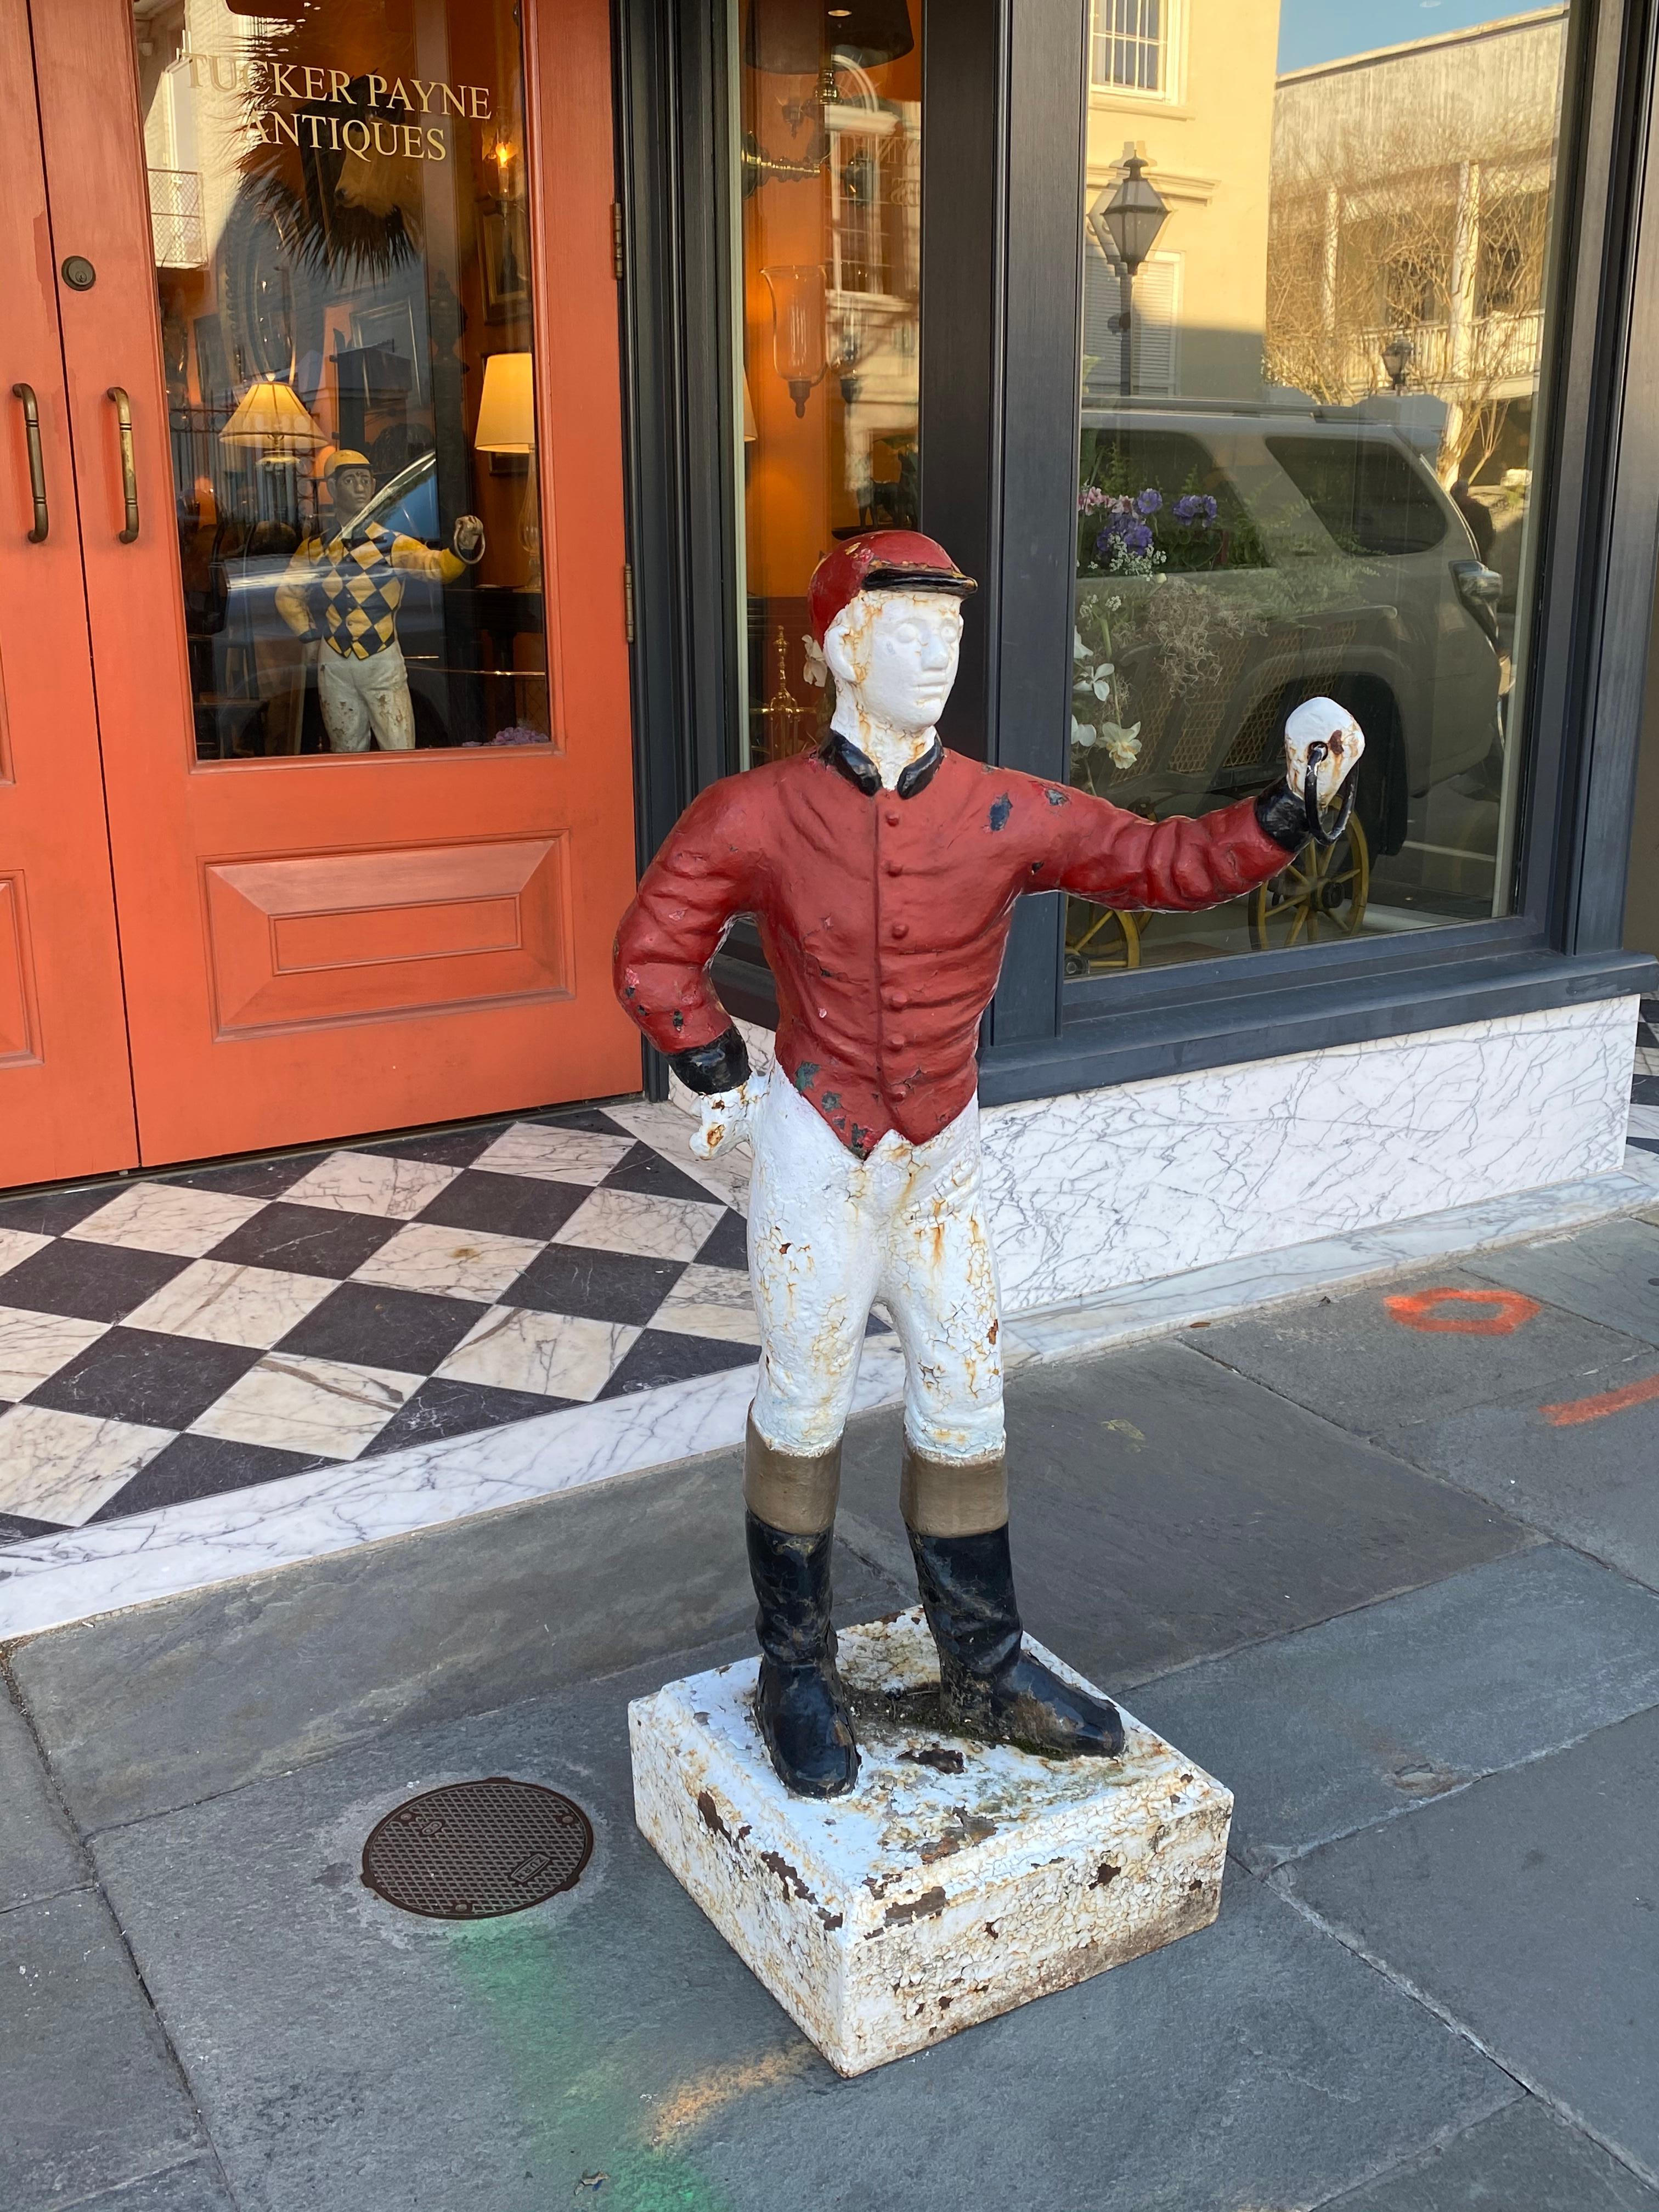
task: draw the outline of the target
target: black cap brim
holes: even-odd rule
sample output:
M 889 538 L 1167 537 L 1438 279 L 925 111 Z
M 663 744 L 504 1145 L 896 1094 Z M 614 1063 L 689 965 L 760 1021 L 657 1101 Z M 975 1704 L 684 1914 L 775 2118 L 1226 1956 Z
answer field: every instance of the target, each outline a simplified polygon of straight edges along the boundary
M 961 599 L 977 590 L 976 581 L 958 571 L 893 566 L 873 566 L 863 575 L 860 589 L 893 589 L 943 592 Z

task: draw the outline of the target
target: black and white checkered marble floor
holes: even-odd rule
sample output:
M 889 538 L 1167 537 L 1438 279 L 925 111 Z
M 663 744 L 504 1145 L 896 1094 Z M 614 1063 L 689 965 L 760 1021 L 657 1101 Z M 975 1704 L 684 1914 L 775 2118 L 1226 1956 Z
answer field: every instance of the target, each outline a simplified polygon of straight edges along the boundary
M 584 1109 L 0 1200 L 0 1546 L 376 1456 L 749 1364 L 758 1352 L 734 1170 L 694 1167 L 684 1149 L 689 1124 L 672 1109 L 631 1104 Z M 1659 1155 L 1659 1000 L 1643 1000 L 1629 1140 Z
M 747 1364 L 757 1356 L 741 1214 L 666 1153 L 689 1127 L 672 1109 L 617 1109 L 635 1124 L 669 1117 L 656 1145 L 603 1111 L 583 1110 L 0 1200 L 0 1544 L 192 1499 Z
M 1632 1102 L 1629 1141 L 1643 1149 L 1659 1155 L 1659 998 L 1641 1000 L 1632 1096 Z

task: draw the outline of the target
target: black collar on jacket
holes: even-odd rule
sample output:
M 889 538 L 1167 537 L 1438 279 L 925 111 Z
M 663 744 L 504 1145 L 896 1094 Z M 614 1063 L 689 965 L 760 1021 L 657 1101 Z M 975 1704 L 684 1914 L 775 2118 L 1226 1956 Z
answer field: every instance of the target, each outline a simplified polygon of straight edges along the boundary
M 876 797 L 883 787 L 878 770 L 868 756 L 833 728 L 827 733 L 818 750 L 818 757 L 855 785 L 866 797 Z M 932 780 L 941 764 L 944 749 L 936 735 L 927 752 L 905 767 L 896 783 L 896 796 L 906 799 L 922 791 Z

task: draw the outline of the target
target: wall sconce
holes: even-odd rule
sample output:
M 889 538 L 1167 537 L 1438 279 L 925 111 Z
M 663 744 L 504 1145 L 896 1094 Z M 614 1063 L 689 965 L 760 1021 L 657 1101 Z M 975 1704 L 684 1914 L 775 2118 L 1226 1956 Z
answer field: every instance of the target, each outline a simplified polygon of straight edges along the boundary
M 804 418 L 808 397 L 825 374 L 827 367 L 825 333 L 826 285 L 822 265 L 773 265 L 761 270 L 773 301 L 775 368 L 789 390 L 798 418 Z
M 539 500 L 537 477 L 532 354 L 524 351 L 491 354 L 483 360 L 484 375 L 473 443 L 477 453 L 527 456 L 529 464 L 519 534 L 528 561 L 524 589 L 539 590 L 542 583 L 539 538 Z
M 500 191 L 504 197 L 510 194 L 512 170 L 517 157 L 517 149 L 510 137 L 503 131 L 496 134 L 488 153 L 496 167 Z
M 843 403 L 849 407 L 858 400 L 860 382 L 856 372 L 867 349 L 868 337 L 866 309 L 860 304 L 844 300 L 831 312 L 830 356 L 837 377 Z

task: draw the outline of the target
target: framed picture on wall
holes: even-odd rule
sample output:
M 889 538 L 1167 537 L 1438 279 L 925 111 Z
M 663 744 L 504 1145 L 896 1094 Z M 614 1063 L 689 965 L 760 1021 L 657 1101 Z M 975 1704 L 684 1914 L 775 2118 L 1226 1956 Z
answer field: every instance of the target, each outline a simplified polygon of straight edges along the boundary
M 424 347 L 417 343 L 414 306 L 406 295 L 353 311 L 351 320 L 352 347 L 358 351 L 380 348 L 409 370 L 406 391 L 412 404 L 422 404 L 425 400 Z
M 527 314 L 530 307 L 530 262 L 527 219 L 524 204 L 515 200 L 499 200 L 484 205 L 479 216 L 479 246 L 486 318 L 494 323 Z

